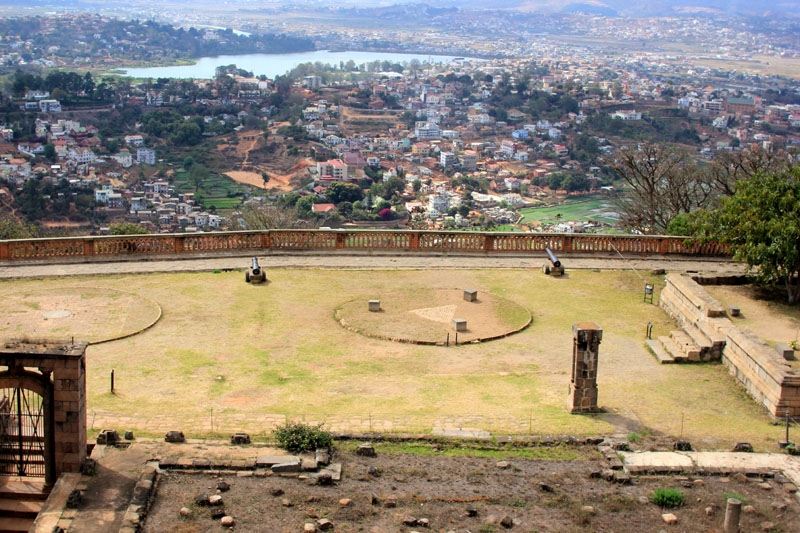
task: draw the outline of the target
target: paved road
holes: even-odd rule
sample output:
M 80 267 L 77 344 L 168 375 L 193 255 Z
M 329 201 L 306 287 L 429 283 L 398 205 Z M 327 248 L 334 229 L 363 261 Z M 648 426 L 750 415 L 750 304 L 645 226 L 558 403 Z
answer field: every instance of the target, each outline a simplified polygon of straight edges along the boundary
M 346 269 L 487 269 L 494 268 L 517 269 L 539 269 L 548 261 L 545 256 L 517 256 L 387 255 L 283 254 L 279 255 L 259 256 L 260 265 L 266 269 L 289 268 Z M 43 264 L 39 263 L 19 264 L 0 263 L 0 279 L 68 277 L 107 274 L 159 273 L 245 269 L 250 265 L 249 257 L 235 257 L 225 256 L 174 260 L 153 260 L 77 263 Z M 617 256 L 577 255 L 562 255 L 561 259 L 567 270 L 632 270 L 644 272 L 660 269 L 676 272 L 699 272 L 713 275 L 742 273 L 746 270 L 743 264 L 727 260 L 677 259 L 673 257 L 655 256 L 628 259 Z

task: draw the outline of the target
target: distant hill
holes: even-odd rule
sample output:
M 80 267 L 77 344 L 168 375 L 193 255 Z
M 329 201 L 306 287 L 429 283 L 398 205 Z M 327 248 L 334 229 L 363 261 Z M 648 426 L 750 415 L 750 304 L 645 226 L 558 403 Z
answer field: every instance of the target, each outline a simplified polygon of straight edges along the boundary
M 568 13 L 580 12 L 605 16 L 642 17 L 685 16 L 705 13 L 712 16 L 716 14 L 751 16 L 800 18 L 800 0 L 778 0 L 774 2 L 754 2 L 750 0 L 584 0 L 566 3 L 562 0 L 506 0 L 500 3 L 493 0 L 441 0 L 435 3 L 434 8 L 473 10 L 517 10 L 529 12 Z M 152 8 L 152 3 L 144 0 L 110 0 L 103 2 L 92 0 L 0 0 L 0 6 L 10 6 L 15 8 L 50 7 L 59 10 L 95 12 L 112 10 L 116 6 L 125 7 L 127 12 L 134 11 L 140 6 L 146 10 Z M 350 9 L 390 8 L 412 4 L 423 6 L 430 4 L 419 0 L 281 0 L 286 7 L 301 8 L 316 8 L 321 7 Z M 252 9 L 255 2 L 251 0 L 229 0 L 225 3 L 235 10 L 237 6 L 243 9 Z M 198 0 L 185 4 L 186 9 L 202 12 L 204 4 L 216 6 L 211 0 Z M 177 12 L 181 10 L 180 3 L 170 2 L 170 8 Z M 270 3 L 271 8 L 279 3 Z
M 553 12 L 581 12 L 606 16 L 644 17 L 661 16 L 675 16 L 707 13 L 711 15 L 716 14 L 751 16 L 781 16 L 800 17 L 800 0 L 788 0 L 772 2 L 755 2 L 749 0 L 590 0 L 566 3 L 560 0 L 508 0 L 500 4 L 486 0 L 444 0 L 437 3 L 440 7 L 457 6 L 465 10 L 505 9 L 514 10 Z M 386 2 L 382 1 L 372 2 L 367 1 L 353 2 L 363 6 L 414 3 L 419 0 L 395 0 Z M 346 0 L 344 4 L 350 3 Z

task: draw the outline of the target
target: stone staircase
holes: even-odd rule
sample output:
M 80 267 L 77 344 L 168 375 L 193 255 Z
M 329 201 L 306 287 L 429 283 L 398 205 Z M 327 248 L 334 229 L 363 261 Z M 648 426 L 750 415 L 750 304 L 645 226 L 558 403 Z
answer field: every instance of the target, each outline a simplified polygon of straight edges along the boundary
M 646 341 L 647 345 L 661 363 L 682 363 L 716 361 L 721 360 L 726 340 L 726 332 L 732 325 L 723 307 L 704 291 L 689 277 L 671 274 L 667 278 L 667 285 L 661 292 L 659 302 L 660 307 L 677 322 L 681 330 L 671 331 L 669 335 Z
M 701 347 L 697 346 L 691 337 L 682 330 L 671 331 L 668 336 L 661 336 L 656 339 L 651 339 L 645 342 L 659 362 L 663 364 L 694 362 L 701 362 Z
M 13 533 L 28 532 L 42 508 L 48 495 L 45 489 L 44 478 L 6 477 L 0 476 L 0 533 Z

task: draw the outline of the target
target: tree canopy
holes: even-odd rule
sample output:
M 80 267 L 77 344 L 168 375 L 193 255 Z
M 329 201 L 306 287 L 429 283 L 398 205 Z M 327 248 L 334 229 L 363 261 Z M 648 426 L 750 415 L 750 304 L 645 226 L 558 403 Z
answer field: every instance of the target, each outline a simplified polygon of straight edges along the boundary
M 800 203 L 800 164 L 771 173 L 760 172 L 747 179 L 737 181 L 734 195 L 722 199 L 720 208 L 706 213 L 701 212 L 696 215 L 696 223 L 699 228 L 698 234 L 708 239 L 716 239 L 730 245 L 734 258 L 746 262 L 760 282 L 774 286 L 783 285 L 786 291 L 788 302 L 794 305 L 800 301 Z

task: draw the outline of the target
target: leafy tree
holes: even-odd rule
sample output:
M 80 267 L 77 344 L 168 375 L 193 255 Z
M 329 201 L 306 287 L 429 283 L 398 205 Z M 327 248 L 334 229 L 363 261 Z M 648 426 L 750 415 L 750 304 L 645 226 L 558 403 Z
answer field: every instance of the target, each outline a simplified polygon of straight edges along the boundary
M 315 199 L 312 195 L 308 195 L 300 198 L 296 204 L 296 208 L 299 216 L 304 217 L 308 217 L 313 215 L 312 206 L 316 203 Z
M 195 189 L 196 194 L 199 190 L 199 189 L 203 183 L 209 176 L 209 172 L 207 168 L 201 164 L 195 162 L 189 170 L 188 181 L 193 185 Z
M 404 180 L 393 176 L 387 180 L 384 184 L 384 198 L 389 199 L 395 194 L 401 194 L 405 189 L 406 184 Z
M 358 185 L 350 183 L 338 182 L 333 182 L 327 188 L 325 194 L 330 202 L 337 205 L 343 202 L 348 202 L 352 203 L 363 199 L 363 192 Z
M 111 235 L 125 235 L 146 234 L 147 230 L 143 227 L 137 224 L 133 223 L 113 223 L 109 225 L 109 228 Z
M 56 150 L 54 144 L 49 143 L 44 146 L 44 157 L 49 161 L 56 161 Z
M 36 238 L 38 233 L 35 227 L 23 224 L 7 215 L 0 215 L 0 240 L 21 239 Z
M 791 305 L 800 302 L 800 204 L 800 165 L 796 164 L 791 168 L 771 173 L 758 173 L 750 178 L 737 182 L 735 194 L 722 200 L 720 209 L 709 212 L 700 212 L 694 218 L 698 236 L 705 239 L 716 239 L 730 245 L 734 258 L 745 261 L 761 283 L 768 285 L 783 285 L 787 294 L 787 300 Z

